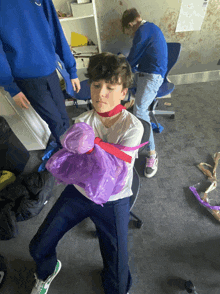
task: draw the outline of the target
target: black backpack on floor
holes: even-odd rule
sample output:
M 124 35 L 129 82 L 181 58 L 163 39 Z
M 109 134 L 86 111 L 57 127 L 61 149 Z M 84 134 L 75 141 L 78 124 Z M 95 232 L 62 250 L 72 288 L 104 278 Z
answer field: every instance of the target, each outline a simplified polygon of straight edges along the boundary
M 18 229 L 17 222 L 27 220 L 39 214 L 50 198 L 53 196 L 52 192 L 55 182 L 55 177 L 46 170 L 42 172 L 35 172 L 25 175 L 19 175 L 14 182 L 8 185 L 7 187 L 0 191 L 0 199 L 1 203 L 0 208 L 0 240 L 8 240 L 14 238 L 18 235 Z
M 5 170 L 13 172 L 16 175 L 20 174 L 24 169 L 27 162 L 30 156 L 29 152 L 17 137 L 12 130 L 4 117 L 0 116 L 0 170 Z

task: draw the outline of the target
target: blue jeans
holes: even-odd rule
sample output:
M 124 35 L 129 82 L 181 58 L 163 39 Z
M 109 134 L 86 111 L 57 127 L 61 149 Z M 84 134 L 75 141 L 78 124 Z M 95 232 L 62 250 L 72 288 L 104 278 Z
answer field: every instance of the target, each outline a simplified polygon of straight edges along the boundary
M 141 72 L 143 73 L 136 73 L 135 78 L 136 86 L 137 90 L 135 96 L 135 102 L 133 112 L 134 115 L 141 119 L 150 123 L 150 118 L 148 108 L 155 98 L 158 91 L 163 82 L 163 77 L 159 74 L 151 74 L 145 73 Z M 155 146 L 153 132 L 152 127 L 151 129 L 149 141 L 149 144 L 147 144 L 146 148 L 148 151 L 155 150 Z
M 102 274 L 102 280 L 105 294 L 126 294 L 129 290 L 131 286 L 131 277 L 128 264 L 127 237 L 128 231 L 129 214 L 130 208 L 129 197 L 115 201 L 108 202 L 102 206 L 96 204 L 88 199 L 79 192 L 73 185 L 68 185 L 50 211 L 43 223 L 34 237 L 31 241 L 30 246 L 30 253 L 36 263 L 38 278 L 44 280 L 53 273 L 57 262 L 56 247 L 59 241 L 64 235 L 67 232 L 87 217 L 90 217 L 96 226 L 104 268 Z

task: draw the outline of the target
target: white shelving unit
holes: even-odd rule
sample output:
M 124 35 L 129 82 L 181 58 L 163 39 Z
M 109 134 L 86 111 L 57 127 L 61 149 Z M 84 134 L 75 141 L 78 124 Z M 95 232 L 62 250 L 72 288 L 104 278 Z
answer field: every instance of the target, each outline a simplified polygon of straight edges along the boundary
M 76 32 L 85 35 L 90 39 L 97 45 L 98 51 L 100 53 L 102 52 L 101 48 L 101 44 L 98 24 L 95 0 L 91 0 L 90 3 L 79 4 L 75 3 L 70 3 L 72 10 L 73 17 L 71 17 L 59 18 L 62 26 L 67 38 L 68 43 L 71 44 L 71 32 Z

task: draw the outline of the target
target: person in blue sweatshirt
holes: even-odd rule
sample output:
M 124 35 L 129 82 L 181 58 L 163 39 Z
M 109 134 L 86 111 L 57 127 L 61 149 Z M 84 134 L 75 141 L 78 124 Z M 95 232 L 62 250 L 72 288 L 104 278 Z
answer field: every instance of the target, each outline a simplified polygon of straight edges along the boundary
M 150 118 L 148 108 L 155 98 L 158 91 L 163 82 L 165 74 L 167 70 L 168 59 L 167 44 L 164 36 L 161 30 L 153 23 L 143 20 L 138 12 L 134 7 L 125 11 L 124 12 L 121 20 L 123 32 L 133 37 L 133 43 L 128 56 L 127 59 L 130 64 L 133 71 L 137 71 L 135 76 L 136 88 L 135 101 L 133 110 L 133 114 L 139 118 L 147 132 L 149 129 L 145 122 L 150 122 Z M 146 159 L 146 163 L 144 171 L 144 175 L 148 178 L 154 177 L 158 169 L 158 156 L 155 150 L 155 146 L 153 132 L 151 127 L 151 134 L 149 139 L 149 143 L 146 148 L 148 152 Z
M 74 90 L 78 92 L 80 89 L 80 83 L 77 76 L 76 63 L 65 37 L 55 9 L 52 0 L 9 0 L 11 1 L 0 0 L 0 84 L 11 96 L 19 107 L 26 109 L 31 105 L 40 116 L 48 125 L 51 132 L 55 140 L 55 146 L 61 147 L 60 140 L 60 136 L 69 128 L 69 120 L 65 106 L 65 99 L 60 86 L 59 78 L 56 71 L 56 56 L 58 55 L 63 62 L 71 80 Z

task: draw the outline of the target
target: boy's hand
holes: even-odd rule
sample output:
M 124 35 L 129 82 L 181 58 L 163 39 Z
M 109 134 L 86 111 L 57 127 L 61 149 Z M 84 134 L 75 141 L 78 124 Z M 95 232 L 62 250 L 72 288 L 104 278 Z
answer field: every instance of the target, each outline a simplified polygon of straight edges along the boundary
M 13 97 L 13 98 L 15 102 L 20 108 L 24 108 L 28 109 L 29 107 L 27 106 L 31 103 L 29 101 L 26 97 L 21 91 L 20 93 L 19 93 Z
M 76 90 L 77 94 L 79 92 L 81 88 L 79 79 L 77 78 L 75 79 L 71 79 L 72 85 L 75 92 Z

